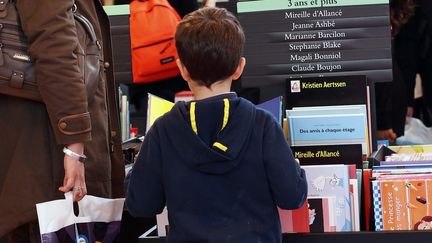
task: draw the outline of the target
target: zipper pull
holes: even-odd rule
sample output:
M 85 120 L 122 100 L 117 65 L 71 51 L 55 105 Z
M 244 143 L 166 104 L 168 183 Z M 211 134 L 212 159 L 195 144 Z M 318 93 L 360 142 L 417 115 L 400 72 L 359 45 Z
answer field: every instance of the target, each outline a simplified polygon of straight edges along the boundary
M 162 54 L 171 46 L 172 42 L 170 42 L 172 41 L 168 42 L 166 46 L 165 45 L 164 49 L 159 53 Z
M 3 43 L 0 43 L 0 66 L 3 66 L 4 64 L 4 57 L 2 47 L 3 49 Z

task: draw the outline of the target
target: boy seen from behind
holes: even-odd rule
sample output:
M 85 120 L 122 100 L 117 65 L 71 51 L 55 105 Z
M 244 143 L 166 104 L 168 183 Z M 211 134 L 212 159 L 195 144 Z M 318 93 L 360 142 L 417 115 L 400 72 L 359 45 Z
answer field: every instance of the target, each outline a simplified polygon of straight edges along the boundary
M 153 216 L 161 212 L 167 205 L 170 225 L 167 242 L 209 242 L 222 243 L 226 242 L 245 243 L 260 242 L 264 243 L 281 242 L 281 230 L 277 208 L 292 209 L 300 207 L 305 200 L 307 193 L 307 185 L 304 171 L 297 164 L 285 139 L 281 128 L 272 115 L 256 107 L 248 101 L 229 91 L 233 80 L 239 79 L 245 65 L 245 60 L 242 56 L 245 37 L 239 22 L 232 14 L 223 9 L 215 8 L 202 8 L 186 16 L 179 24 L 176 35 L 176 44 L 179 55 L 177 62 L 182 75 L 195 95 L 194 102 L 177 102 L 172 110 L 157 120 L 146 135 L 130 179 L 127 196 L 127 207 L 133 216 Z

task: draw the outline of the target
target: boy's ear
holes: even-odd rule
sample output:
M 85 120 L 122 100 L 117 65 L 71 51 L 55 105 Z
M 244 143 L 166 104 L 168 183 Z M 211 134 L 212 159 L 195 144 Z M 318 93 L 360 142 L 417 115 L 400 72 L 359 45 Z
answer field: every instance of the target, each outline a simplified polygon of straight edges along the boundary
M 179 58 L 178 60 L 177 58 L 176 63 L 180 71 L 181 75 L 185 81 L 189 82 L 190 80 L 190 75 L 188 71 Z
M 246 59 L 243 57 L 241 57 L 237 68 L 232 77 L 233 80 L 237 80 L 242 75 L 244 68 L 246 64 Z

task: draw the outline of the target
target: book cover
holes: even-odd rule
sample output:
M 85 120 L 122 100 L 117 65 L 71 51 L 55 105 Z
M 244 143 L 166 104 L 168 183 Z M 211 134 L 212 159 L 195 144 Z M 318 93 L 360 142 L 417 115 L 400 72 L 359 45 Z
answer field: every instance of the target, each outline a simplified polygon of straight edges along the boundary
M 294 232 L 293 227 L 292 210 L 286 210 L 278 208 L 279 217 L 281 225 L 281 229 L 282 233 L 292 233 Z
M 157 96 L 153 95 L 149 93 L 148 96 L 147 117 L 146 132 L 148 131 L 157 118 L 158 118 L 166 113 L 171 110 L 174 105 L 174 103 L 166 100 Z
M 429 207 L 432 196 L 430 192 L 432 184 L 432 180 L 428 179 L 424 180 L 413 180 L 395 180 L 381 181 L 380 185 L 381 197 L 383 230 L 420 230 L 431 229 L 432 210 Z
M 363 177 L 364 197 L 364 211 L 365 227 L 366 231 L 370 231 L 370 223 L 371 209 L 372 211 L 371 205 L 372 199 L 371 197 L 372 193 L 371 182 L 372 174 L 372 170 L 370 169 L 364 169 L 363 172 Z
M 404 181 L 382 181 L 380 184 L 382 212 L 383 230 L 397 230 L 408 229 L 408 220 L 404 220 L 404 218 L 408 218 L 407 203 L 405 193 L 406 193 Z
M 372 188 L 373 207 L 375 226 L 375 231 L 382 231 L 383 229 L 383 220 L 382 213 L 381 196 L 381 192 L 380 185 L 381 181 L 375 181 L 375 179 L 372 183 L 371 190 Z
M 326 210 L 328 215 L 328 208 L 324 205 L 326 199 L 320 198 L 311 198 L 308 200 L 309 204 L 309 209 L 311 212 L 310 228 L 310 232 L 325 232 L 324 224 L 325 220 L 324 217 L 325 212 Z
M 286 210 L 280 209 L 278 208 L 280 219 L 282 231 L 282 233 L 305 233 L 310 232 L 309 226 L 310 212 L 308 206 L 308 201 L 307 199 L 301 208 L 293 210 Z
M 293 135 L 301 134 L 320 136 L 331 136 L 332 132 L 337 135 L 344 134 L 347 139 L 354 138 L 360 134 L 365 141 L 367 124 L 367 114 L 365 105 L 348 105 L 344 106 L 332 106 L 310 107 L 296 107 L 285 112 L 290 126 L 295 125 L 300 126 L 291 132 L 297 132 Z M 307 118 L 312 120 L 308 123 L 315 122 L 311 124 L 306 124 L 309 126 L 314 126 L 307 129 L 301 127 L 301 123 L 297 124 L 293 124 L 293 119 L 297 119 L 300 118 L 305 119 Z M 351 121 L 339 122 L 330 123 L 331 120 L 340 119 L 347 119 L 351 117 Z M 352 121 L 356 125 L 354 128 L 359 128 L 356 130 L 352 129 L 350 124 Z M 326 121 L 322 120 L 326 118 Z M 302 128 L 302 131 L 298 130 Z
M 352 231 L 351 212 L 349 190 L 349 178 L 348 167 L 345 165 L 319 165 L 317 166 L 302 166 L 306 173 L 308 180 L 308 198 L 321 197 L 335 197 L 335 207 L 336 231 Z
M 362 153 L 367 154 L 366 124 L 364 122 L 364 113 L 351 114 L 319 115 L 299 116 L 290 114 L 287 110 L 287 115 L 290 133 L 290 141 L 292 146 L 302 145 L 345 144 L 362 144 Z
M 306 200 L 302 207 L 298 209 L 292 210 L 293 230 L 293 232 L 301 233 L 305 233 L 310 232 L 309 222 L 310 212 L 308 206 L 308 200 Z
M 326 141 L 341 141 L 358 140 L 365 143 L 365 127 L 362 121 L 363 115 L 359 114 L 332 115 L 324 116 L 290 116 L 288 113 L 288 118 L 292 140 L 293 144 L 299 144 L 303 142 L 311 141 L 319 144 Z
M 278 121 L 279 125 L 282 125 L 282 98 L 284 97 L 280 96 L 278 97 L 277 97 L 267 101 L 260 104 L 256 105 L 256 107 L 263 109 L 271 113 L 275 118 Z

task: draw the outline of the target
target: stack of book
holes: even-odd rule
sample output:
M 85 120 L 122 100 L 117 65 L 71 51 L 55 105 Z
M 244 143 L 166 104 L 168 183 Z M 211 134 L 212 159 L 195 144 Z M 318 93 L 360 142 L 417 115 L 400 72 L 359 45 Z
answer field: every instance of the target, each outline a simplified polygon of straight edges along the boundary
M 365 76 L 341 76 L 343 77 L 311 78 L 307 78 L 296 80 L 288 80 L 286 84 L 286 114 L 288 129 L 288 141 L 291 146 L 314 145 L 334 145 L 361 144 L 363 153 L 365 156 L 369 155 L 371 150 L 370 137 L 370 117 L 368 93 L 368 88 Z M 297 84 L 296 89 L 293 89 L 293 84 Z
M 308 180 L 308 195 L 306 203 L 302 208 L 295 210 L 279 210 L 282 229 L 283 233 L 314 232 L 333 232 L 356 231 L 360 231 L 360 215 L 361 187 L 362 183 L 361 170 L 357 170 L 354 164 L 349 165 L 337 164 L 331 165 L 308 165 L 302 166 L 306 173 Z
M 308 181 L 308 192 L 307 203 L 300 209 L 289 212 L 280 209 L 280 213 L 283 233 L 300 232 L 337 232 L 360 231 L 360 210 L 362 178 L 362 162 L 370 152 L 370 135 L 369 131 L 370 123 L 368 91 L 365 76 L 343 76 L 341 77 L 307 78 L 286 81 L 286 114 L 288 130 L 287 140 L 291 147 L 295 158 L 299 160 L 300 164 L 305 171 Z
M 328 106 L 310 107 L 296 107 L 286 111 L 289 129 L 289 141 L 292 146 L 305 145 L 356 144 L 361 144 L 364 155 L 368 153 L 368 128 L 367 109 L 365 104 L 361 105 Z
M 429 206 L 432 199 L 432 154 L 429 152 L 415 152 L 419 149 L 411 147 L 396 147 L 397 150 L 408 152 L 409 153 L 394 153 L 384 156 L 384 160 L 379 162 L 379 165 L 373 166 L 372 171 L 372 185 L 373 207 L 376 231 L 391 230 L 421 230 L 432 229 L 432 207 Z

